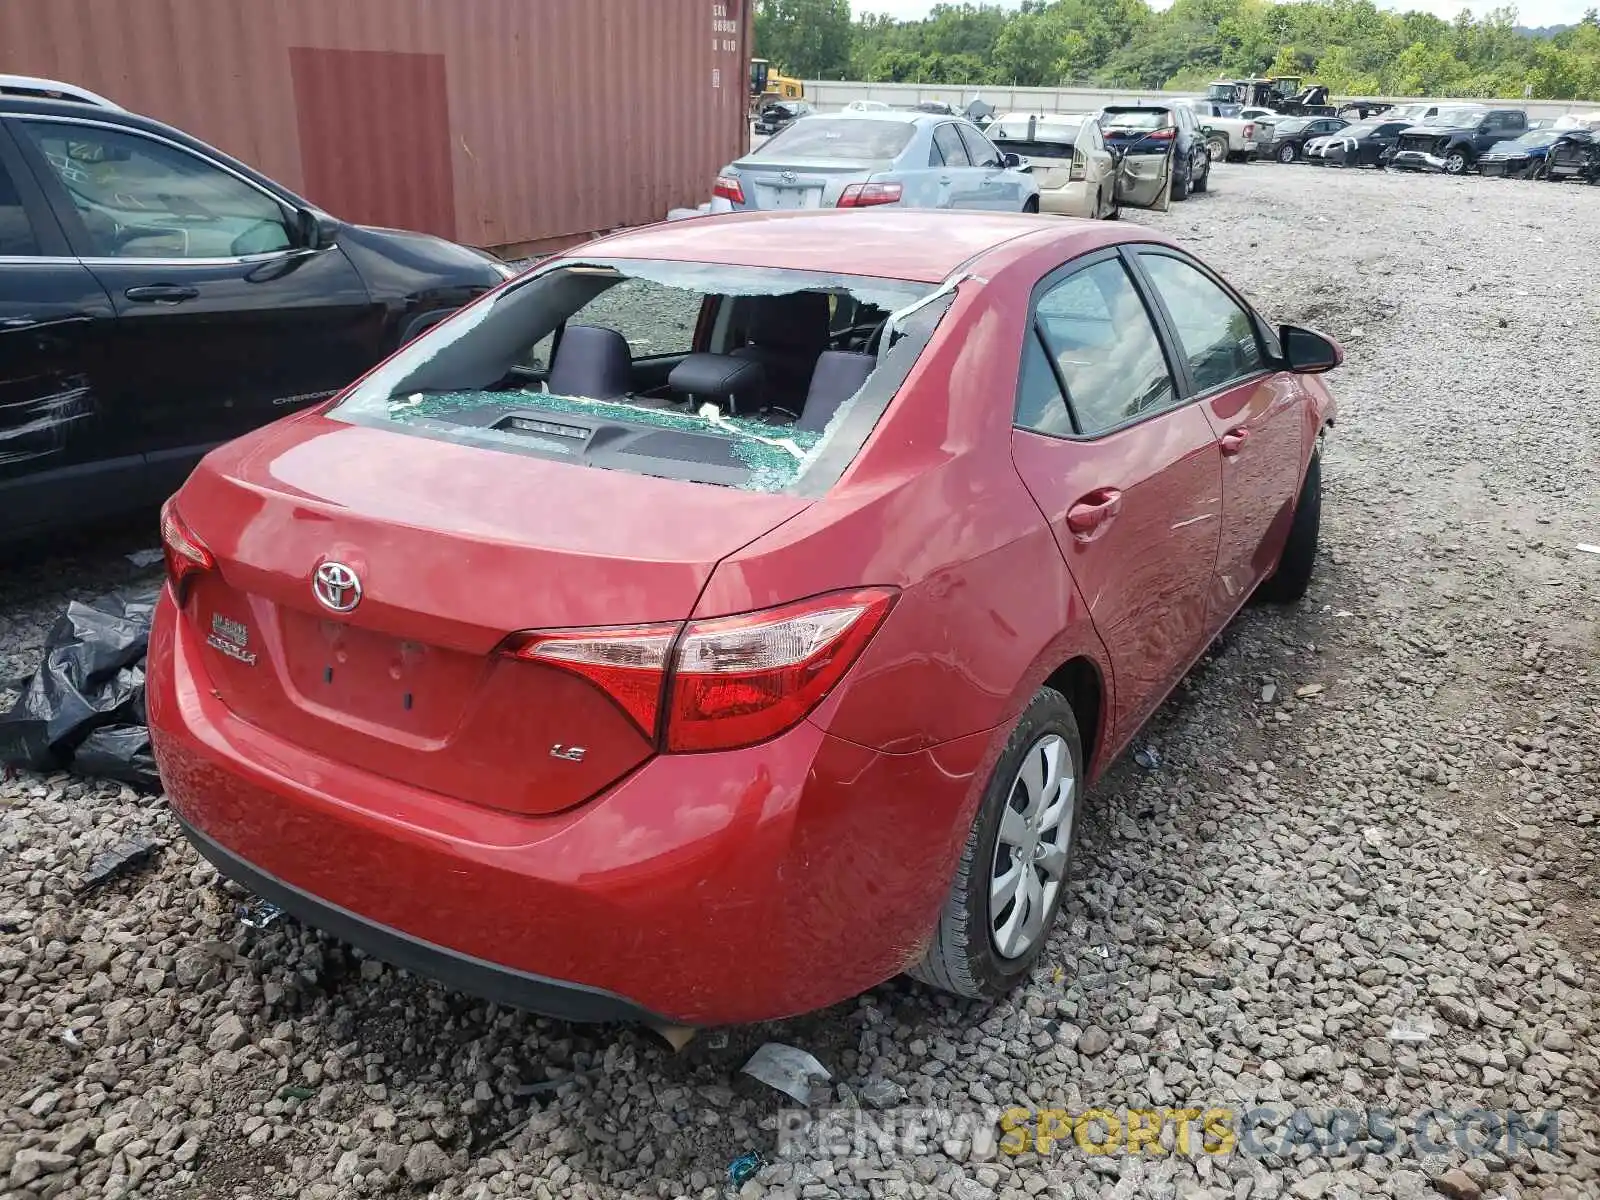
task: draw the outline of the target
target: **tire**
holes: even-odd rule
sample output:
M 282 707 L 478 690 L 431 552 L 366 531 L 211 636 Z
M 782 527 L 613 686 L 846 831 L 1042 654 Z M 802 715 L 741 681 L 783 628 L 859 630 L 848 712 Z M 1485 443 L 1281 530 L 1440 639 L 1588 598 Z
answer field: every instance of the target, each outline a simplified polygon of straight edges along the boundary
M 1229 156 L 1228 142 L 1226 138 L 1218 136 L 1207 140 L 1206 144 L 1208 156 L 1212 162 L 1226 160 Z
M 1037 692 L 1013 730 L 984 791 L 934 934 L 921 959 L 906 974 L 940 990 L 971 999 L 996 999 L 1026 977 L 1041 954 L 1069 883 L 1072 854 L 1077 839 L 1084 775 L 1081 737 L 1073 709 L 1062 694 L 1046 687 Z M 1051 869 L 1059 869 L 1053 891 L 1044 899 L 1047 883 L 1023 900 L 1021 880 L 1042 880 L 1042 861 L 1023 850 L 1022 861 L 1001 838 L 1002 816 L 1014 814 L 1008 826 L 1025 819 L 1016 804 L 1050 799 L 1028 788 L 1028 780 L 1049 778 L 1047 747 L 1054 747 L 1062 784 L 1071 783 L 1056 839 L 1049 842 Z M 991 885 L 1014 872 L 1018 872 L 1019 892 L 1002 901 L 998 914 L 991 914 Z M 1019 952 L 1004 954 L 997 946 L 1008 930 L 1031 935 Z M 1003 857 L 1011 866 L 997 873 Z
M 1278 161 L 1282 163 L 1293 163 L 1296 159 L 1298 155 L 1298 149 L 1296 144 L 1292 142 L 1287 142 L 1278 151 L 1276 156 Z
M 1030 214 L 1037 214 L 1040 210 L 1040 204 L 1037 197 L 1031 197 L 1024 205 L 1023 212 Z
M 1313 452 L 1296 505 L 1290 528 L 1280 560 L 1274 573 L 1263 582 L 1259 590 L 1259 598 L 1272 603 L 1292 603 L 1304 598 L 1313 572 L 1319 536 L 1321 499 L 1320 454 L 1319 450 Z
M 1468 157 L 1465 151 L 1460 149 L 1455 149 L 1448 152 L 1444 160 L 1444 173 L 1458 176 L 1466 173 L 1470 165 Z
M 1174 175 L 1171 186 L 1171 200 L 1176 201 L 1183 201 L 1189 197 L 1192 166 L 1192 159 L 1184 165 L 1183 171 L 1179 172 L 1177 160 L 1175 156 L 1173 166 Z
M 1206 162 L 1205 167 L 1199 180 L 1194 183 L 1192 187 L 1192 192 L 1196 194 L 1207 193 L 1209 184 L 1209 173 L 1212 164 L 1209 158 Z

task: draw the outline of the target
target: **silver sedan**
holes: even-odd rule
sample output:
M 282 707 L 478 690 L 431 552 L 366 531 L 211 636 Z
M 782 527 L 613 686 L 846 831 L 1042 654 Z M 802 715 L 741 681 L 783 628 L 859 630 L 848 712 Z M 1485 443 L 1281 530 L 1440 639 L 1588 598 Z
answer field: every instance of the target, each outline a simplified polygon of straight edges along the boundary
M 719 173 L 714 190 L 714 207 L 738 211 L 835 207 L 846 208 L 893 204 L 905 207 L 1033 212 L 1039 209 L 1039 189 L 1016 154 L 1003 154 L 974 125 L 962 118 L 914 112 L 869 111 L 805 116 Z

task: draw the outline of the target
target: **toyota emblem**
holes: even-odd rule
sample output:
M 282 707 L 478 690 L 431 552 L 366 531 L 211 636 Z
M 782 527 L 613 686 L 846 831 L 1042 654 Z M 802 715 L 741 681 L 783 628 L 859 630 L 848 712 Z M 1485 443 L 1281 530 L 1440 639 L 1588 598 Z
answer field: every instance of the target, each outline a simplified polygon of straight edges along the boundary
M 315 596 L 322 605 L 335 612 L 348 613 L 356 608 L 362 597 L 362 587 L 359 577 L 352 568 L 342 563 L 330 561 L 321 564 L 315 571 L 312 582 Z
M 780 176 L 781 180 L 786 183 L 793 183 L 797 181 L 797 173 L 791 170 L 784 170 Z

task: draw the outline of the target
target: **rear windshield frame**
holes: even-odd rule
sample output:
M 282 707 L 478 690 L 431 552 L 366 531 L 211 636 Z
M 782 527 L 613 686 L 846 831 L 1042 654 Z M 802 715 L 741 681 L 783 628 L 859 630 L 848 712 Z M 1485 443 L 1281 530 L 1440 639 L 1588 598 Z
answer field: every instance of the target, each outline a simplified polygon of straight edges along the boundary
M 554 261 L 513 280 L 423 334 L 321 411 L 325 418 L 347 424 L 626 473 L 775 494 L 815 498 L 832 488 L 858 456 L 930 341 L 965 275 L 934 285 L 906 280 L 699 262 L 592 258 Z M 618 461 L 598 460 L 551 439 L 508 435 L 500 430 L 430 417 L 394 418 L 393 406 L 435 362 L 439 354 L 493 318 L 496 304 L 504 306 L 529 287 L 563 285 L 552 275 L 617 271 L 620 280 L 691 281 L 724 272 L 745 274 L 759 281 L 742 290 L 705 292 L 722 296 L 779 295 L 801 290 L 833 291 L 886 301 L 893 295 L 902 301 L 891 310 L 876 365 L 863 388 L 843 402 L 820 436 L 809 437 L 794 477 L 782 486 L 757 486 L 761 470 L 746 460 L 744 480 L 729 479 L 727 469 L 701 459 L 627 453 Z M 584 448 L 598 447 L 614 455 L 620 439 L 598 437 L 599 430 L 650 431 L 650 423 L 607 414 L 598 407 L 589 419 L 599 426 Z M 574 419 L 569 409 L 540 409 L 537 393 L 507 391 L 507 408 L 539 414 L 557 425 Z M 708 422 L 705 428 L 679 431 L 694 436 L 721 436 L 732 448 L 741 439 Z M 504 375 L 491 382 L 447 388 L 425 387 L 428 391 L 491 391 Z M 785 425 L 762 426 L 764 436 L 784 439 Z M 490 355 L 484 370 L 492 373 L 499 357 Z
M 780 162 L 797 159 L 803 161 L 837 160 L 862 163 L 891 162 L 900 157 L 910 146 L 918 129 L 914 122 L 887 119 L 871 116 L 849 117 L 812 115 L 797 120 L 746 156 L 745 161 L 753 163 Z M 863 150 L 858 140 L 845 152 L 831 151 L 821 142 L 833 131 L 862 130 L 862 137 L 875 132 L 886 139 L 882 145 L 870 145 Z M 898 144 L 892 145 L 888 130 L 899 134 Z M 792 148 L 798 143 L 802 148 L 798 150 Z

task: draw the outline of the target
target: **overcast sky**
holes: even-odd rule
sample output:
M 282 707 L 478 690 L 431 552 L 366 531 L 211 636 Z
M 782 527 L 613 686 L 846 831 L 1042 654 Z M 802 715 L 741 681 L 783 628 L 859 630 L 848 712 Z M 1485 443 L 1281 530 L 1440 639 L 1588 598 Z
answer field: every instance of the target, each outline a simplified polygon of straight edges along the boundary
M 1519 23 L 1531 27 L 1577 22 L 1595 0 L 1520 0 L 1516 3 Z M 1445 19 L 1452 19 L 1465 6 L 1478 14 L 1499 6 L 1495 0 L 1466 5 L 1459 0 L 1406 0 L 1386 3 L 1378 0 L 1380 6 L 1401 11 L 1416 10 L 1431 12 Z M 937 0 L 852 0 L 852 9 L 858 14 L 865 12 L 883 12 L 902 19 L 924 18 Z M 1153 0 L 1153 7 L 1164 8 L 1170 0 Z M 1011 8 L 1017 7 L 1017 0 L 996 0 Z

